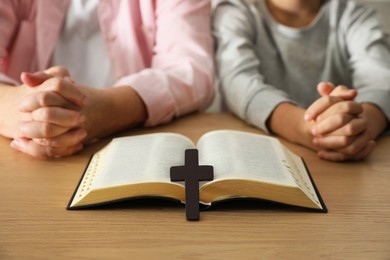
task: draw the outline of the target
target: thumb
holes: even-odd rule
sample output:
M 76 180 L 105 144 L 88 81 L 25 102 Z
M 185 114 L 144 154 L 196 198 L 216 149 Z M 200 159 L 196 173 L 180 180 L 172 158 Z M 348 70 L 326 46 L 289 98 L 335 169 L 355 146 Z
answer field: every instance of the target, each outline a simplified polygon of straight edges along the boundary
M 69 72 L 65 67 L 59 66 L 55 66 L 47 69 L 43 71 L 39 71 L 32 73 L 26 72 L 22 72 L 21 75 L 21 82 L 31 87 L 33 87 L 37 86 L 41 84 L 45 81 L 53 77 L 65 77 L 70 78 L 70 76 Z
M 48 79 L 52 77 L 52 76 L 42 71 L 38 71 L 38 72 L 31 73 L 27 72 L 22 72 L 21 75 L 21 82 L 31 87 L 33 87 L 37 86 L 41 84 Z
M 330 95 L 332 91 L 336 88 L 335 85 L 329 82 L 322 82 L 317 85 L 317 90 L 321 97 L 322 96 Z

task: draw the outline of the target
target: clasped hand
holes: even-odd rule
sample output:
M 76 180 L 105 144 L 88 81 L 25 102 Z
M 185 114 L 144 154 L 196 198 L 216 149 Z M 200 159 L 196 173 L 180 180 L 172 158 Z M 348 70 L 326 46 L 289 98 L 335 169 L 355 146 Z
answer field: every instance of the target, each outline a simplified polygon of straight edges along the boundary
M 20 112 L 28 115 L 29 120 L 21 121 L 18 126 L 19 131 L 17 135 L 11 143 L 12 148 L 36 157 L 58 157 L 67 156 L 77 152 L 83 148 L 83 141 L 87 135 L 85 127 L 86 116 L 82 113 L 86 101 L 86 97 L 81 88 L 71 80 L 69 73 L 65 68 L 59 67 L 53 67 L 47 70 L 35 73 L 23 73 L 21 79 L 24 84 L 26 89 L 20 99 L 18 108 Z
M 369 128 L 368 120 L 363 112 L 364 108 L 362 104 L 353 101 L 357 94 L 356 90 L 350 89 L 344 86 L 340 86 L 336 87 L 330 83 L 319 83 L 318 88 L 321 97 L 317 100 L 306 110 L 305 117 L 305 121 L 313 121 L 314 123 L 311 129 L 312 141 L 319 157 L 323 159 L 334 161 L 357 160 L 361 160 L 367 157 L 371 152 L 375 146 L 375 142 Z

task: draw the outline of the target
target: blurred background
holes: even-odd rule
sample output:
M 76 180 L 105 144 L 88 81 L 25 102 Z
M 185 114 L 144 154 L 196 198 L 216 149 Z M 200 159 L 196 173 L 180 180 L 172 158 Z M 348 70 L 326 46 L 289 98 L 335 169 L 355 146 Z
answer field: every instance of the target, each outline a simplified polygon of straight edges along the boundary
M 355 0 L 355 1 L 372 7 L 377 10 L 377 11 L 382 19 L 382 21 L 387 32 L 390 34 L 390 0 Z M 207 112 L 218 112 L 224 109 L 221 106 L 221 97 L 218 89 L 217 89 L 213 103 L 208 107 Z
M 357 2 L 366 4 L 375 8 L 381 16 L 383 18 L 383 22 L 388 32 L 390 32 L 390 0 L 356 0 Z

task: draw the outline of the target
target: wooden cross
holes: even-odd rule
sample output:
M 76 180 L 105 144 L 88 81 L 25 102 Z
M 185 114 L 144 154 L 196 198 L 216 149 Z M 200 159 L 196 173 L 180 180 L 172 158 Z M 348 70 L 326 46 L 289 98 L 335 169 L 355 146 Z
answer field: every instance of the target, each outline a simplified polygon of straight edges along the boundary
M 199 167 L 198 160 L 198 149 L 186 149 L 185 152 L 185 165 L 181 166 L 174 166 L 170 168 L 170 173 L 171 181 L 185 181 L 185 198 L 186 202 L 185 206 L 186 210 L 186 216 L 187 220 L 199 220 L 199 181 L 208 181 L 213 180 L 213 166 L 203 165 Z

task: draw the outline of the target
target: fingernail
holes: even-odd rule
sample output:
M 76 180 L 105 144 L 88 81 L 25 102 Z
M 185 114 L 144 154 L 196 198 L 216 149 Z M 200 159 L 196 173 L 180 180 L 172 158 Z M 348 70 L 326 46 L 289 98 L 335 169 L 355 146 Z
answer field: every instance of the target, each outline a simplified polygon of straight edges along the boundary
M 11 148 L 19 150 L 20 145 L 18 140 L 16 139 L 14 139 L 10 144 Z
M 10 146 L 11 148 L 16 149 L 17 149 L 17 146 L 15 142 L 13 141 L 11 141 Z
M 313 135 L 317 135 L 318 131 L 319 130 L 315 127 L 312 128 L 312 133 Z
M 87 120 L 86 119 L 85 115 L 81 114 L 78 119 L 78 123 L 83 123 Z
M 310 121 L 311 119 L 311 115 L 309 114 L 305 114 L 304 117 L 305 122 L 306 121 Z
M 85 137 L 87 137 L 87 132 L 84 130 L 83 130 L 81 136 L 82 134 L 83 139 Z

